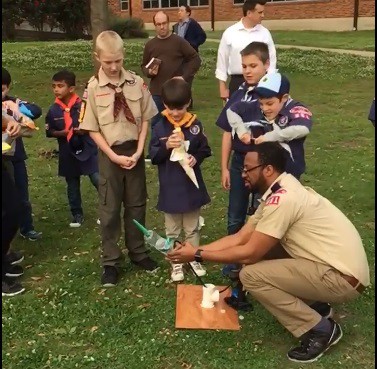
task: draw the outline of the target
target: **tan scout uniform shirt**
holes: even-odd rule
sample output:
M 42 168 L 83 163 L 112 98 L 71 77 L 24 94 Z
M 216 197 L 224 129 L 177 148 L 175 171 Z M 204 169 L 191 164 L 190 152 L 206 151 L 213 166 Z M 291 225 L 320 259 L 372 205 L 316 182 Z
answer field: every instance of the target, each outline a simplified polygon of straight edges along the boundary
M 113 111 L 114 107 L 115 91 L 111 88 L 107 86 L 111 82 L 100 67 L 98 78 L 92 77 L 89 81 L 87 88 L 87 98 L 85 114 L 82 122 L 80 128 L 88 131 L 101 132 L 109 146 L 118 145 L 130 140 L 138 140 L 142 122 L 150 119 L 156 115 L 158 111 L 150 93 L 142 78 L 122 68 L 120 80 L 118 85 L 121 85 L 124 81 L 123 90 L 127 103 L 133 114 L 136 121 L 136 125 L 127 121 L 122 109 L 116 120 L 114 120 Z
M 273 184 L 278 183 L 282 188 L 272 193 L 271 186 L 261 198 L 261 203 L 256 212 L 248 222 L 255 230 L 278 239 L 286 251 L 294 258 L 303 258 L 331 266 L 343 274 L 355 277 L 365 286 L 369 285 L 370 281 L 368 264 L 365 251 L 358 231 L 346 216 L 328 200 L 317 193 L 309 187 L 302 186 L 298 180 L 288 173 L 282 173 Z

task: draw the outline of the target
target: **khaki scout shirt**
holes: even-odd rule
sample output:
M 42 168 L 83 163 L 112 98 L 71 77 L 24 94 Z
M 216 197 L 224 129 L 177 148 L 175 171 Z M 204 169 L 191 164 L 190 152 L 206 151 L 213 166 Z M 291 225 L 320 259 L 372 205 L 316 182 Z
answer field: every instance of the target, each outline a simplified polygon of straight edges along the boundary
M 294 258 L 303 258 L 331 266 L 343 274 L 355 277 L 365 286 L 369 285 L 370 281 L 368 264 L 365 251 L 359 233 L 349 219 L 336 207 L 328 200 L 317 193 L 309 187 L 302 186 L 299 181 L 289 174 L 283 172 L 261 198 L 261 203 L 256 212 L 249 220 L 248 224 L 257 231 L 278 239 L 288 254 Z M 281 187 L 278 191 L 272 192 L 272 187 L 277 182 Z
M 98 78 L 92 77 L 89 81 L 87 88 L 87 98 L 85 114 L 79 128 L 89 131 L 101 132 L 109 146 L 118 145 L 127 141 L 138 140 L 142 122 L 150 119 L 156 115 L 158 111 L 150 93 L 142 78 L 122 68 L 119 84 L 120 86 L 124 81 L 123 90 L 127 103 L 131 110 L 136 120 L 136 125 L 128 121 L 125 116 L 122 109 L 115 121 L 113 114 L 115 91 L 106 85 L 111 82 L 100 67 Z

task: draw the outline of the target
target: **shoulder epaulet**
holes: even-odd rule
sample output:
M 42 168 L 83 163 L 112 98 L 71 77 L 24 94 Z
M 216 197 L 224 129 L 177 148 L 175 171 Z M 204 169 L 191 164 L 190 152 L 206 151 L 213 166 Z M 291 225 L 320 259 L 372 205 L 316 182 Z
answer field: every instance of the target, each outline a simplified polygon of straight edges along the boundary
M 126 70 L 132 74 L 136 75 L 136 72 L 135 72 L 131 70 Z

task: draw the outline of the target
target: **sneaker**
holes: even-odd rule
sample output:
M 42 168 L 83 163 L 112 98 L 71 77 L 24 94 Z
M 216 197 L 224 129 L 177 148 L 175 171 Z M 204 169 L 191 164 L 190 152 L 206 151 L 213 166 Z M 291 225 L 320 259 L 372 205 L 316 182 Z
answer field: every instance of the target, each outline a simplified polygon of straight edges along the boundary
M 194 271 L 197 276 L 201 277 L 205 275 L 206 275 L 206 270 L 201 263 L 194 261 L 192 262 L 190 262 L 190 264 Z
M 117 285 L 119 278 L 119 273 L 116 267 L 112 266 L 104 266 L 103 273 L 101 278 L 101 282 L 103 287 L 114 287 Z
M 150 272 L 155 270 L 159 267 L 157 263 L 152 259 L 148 256 L 147 257 L 139 261 L 135 261 L 131 260 L 132 263 L 147 271 L 151 271 Z
M 81 226 L 84 220 L 84 218 L 82 214 L 77 214 L 73 216 L 73 218 L 72 222 L 68 225 L 72 228 L 77 228 Z
M 15 265 L 21 263 L 24 259 L 24 255 L 19 252 L 15 251 L 10 251 L 6 256 L 7 262 L 11 265 Z
M 151 159 L 148 153 L 145 157 L 144 161 L 148 163 L 152 162 L 151 161 Z
M 5 277 L 2 281 L 2 296 L 9 296 L 9 297 L 17 295 L 22 293 L 26 290 L 25 289 L 21 284 L 16 282 L 13 280 L 6 278 Z
M 296 362 L 303 363 L 310 363 L 315 361 L 319 359 L 331 346 L 337 344 L 341 338 L 343 334 L 340 325 L 330 318 L 329 320 L 332 327 L 331 331 L 327 333 L 311 330 L 304 335 L 301 341 L 301 346 L 294 348 L 289 351 L 287 355 L 289 360 Z
M 334 313 L 333 309 L 329 303 L 317 302 L 316 302 L 309 306 L 323 317 L 327 319 L 330 318 L 332 318 Z
M 176 282 L 183 281 L 184 277 L 183 268 L 183 264 L 172 264 L 171 280 L 174 282 Z
M 6 266 L 6 271 L 5 273 L 6 277 L 10 277 L 13 278 L 22 276 L 24 273 L 24 272 L 23 268 L 19 265 L 12 265 L 10 264 Z
M 20 232 L 21 237 L 22 237 L 31 241 L 36 241 L 40 239 L 42 235 L 42 232 L 38 232 L 34 230 L 32 230 L 27 232 L 21 233 Z
M 240 268 L 241 267 L 237 264 L 227 264 L 223 266 L 222 271 L 223 276 L 228 276 L 235 272 L 236 271 L 238 272 Z
M 236 287 L 232 289 L 232 295 L 230 296 L 225 297 L 224 300 L 228 306 L 229 306 L 238 311 L 249 311 L 253 310 L 253 308 L 252 304 L 248 301 L 246 296 L 245 291 L 240 291 L 239 287 Z

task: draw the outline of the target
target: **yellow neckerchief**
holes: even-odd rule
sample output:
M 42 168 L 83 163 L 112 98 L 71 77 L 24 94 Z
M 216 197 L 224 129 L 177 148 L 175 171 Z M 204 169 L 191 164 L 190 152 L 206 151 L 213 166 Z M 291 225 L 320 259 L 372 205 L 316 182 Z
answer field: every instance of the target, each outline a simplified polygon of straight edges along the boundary
M 175 127 L 173 128 L 182 127 L 187 128 L 191 126 L 196 119 L 196 115 L 188 112 L 186 112 L 182 119 L 178 122 L 174 121 L 169 115 L 166 109 L 160 113 Z

